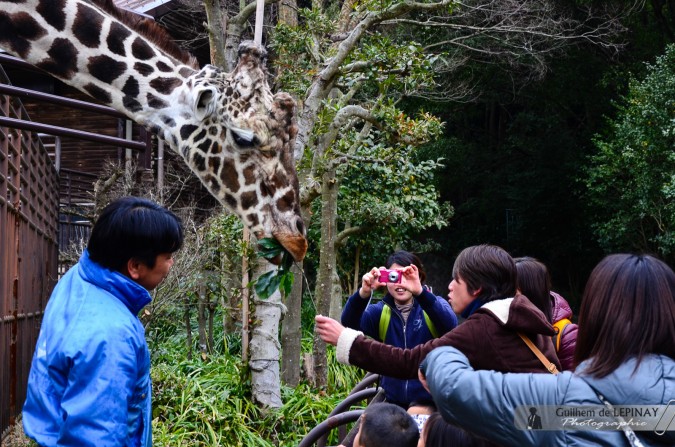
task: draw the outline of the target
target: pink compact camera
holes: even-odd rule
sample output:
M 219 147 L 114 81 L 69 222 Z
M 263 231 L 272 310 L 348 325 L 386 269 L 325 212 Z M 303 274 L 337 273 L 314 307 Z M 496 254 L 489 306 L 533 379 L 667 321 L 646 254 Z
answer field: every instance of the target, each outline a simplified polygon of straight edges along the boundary
M 401 283 L 402 276 L 402 272 L 397 270 L 380 269 L 380 273 L 379 280 L 380 283 L 392 283 L 396 284 Z

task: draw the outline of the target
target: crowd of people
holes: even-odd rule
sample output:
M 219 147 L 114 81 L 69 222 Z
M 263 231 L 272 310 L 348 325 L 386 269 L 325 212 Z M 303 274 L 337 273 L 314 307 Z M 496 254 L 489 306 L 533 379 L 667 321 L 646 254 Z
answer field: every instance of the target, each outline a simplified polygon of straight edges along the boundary
M 401 250 L 390 255 L 383 267 L 372 267 L 362 278 L 361 285 L 347 301 L 340 322 L 317 314 L 315 321 L 318 336 L 337 347 L 337 360 L 381 375 L 386 402 L 367 406 L 358 424 L 358 434 L 347 447 L 527 446 L 602 445 L 656 446 L 675 445 L 675 423 L 663 430 L 637 431 L 617 415 L 617 430 L 548 429 L 536 409 L 553 406 L 603 407 L 610 411 L 618 406 L 675 406 L 675 273 L 665 262 L 647 254 L 616 254 L 605 257 L 591 273 L 583 294 L 577 324 L 568 303 L 552 289 L 550 272 L 542 262 L 530 257 L 513 258 L 502 248 L 492 245 L 477 245 L 463 249 L 455 259 L 447 299 L 437 296 L 425 285 L 426 273 L 418 256 Z M 173 255 L 183 244 L 182 222 L 168 210 L 146 199 L 127 197 L 108 204 L 96 222 L 86 249 L 78 263 L 58 282 L 46 308 L 31 367 L 22 421 L 26 434 L 43 446 L 152 446 L 150 358 L 139 313 L 151 300 L 149 292 L 159 285 L 173 265 Z M 380 301 L 373 298 L 378 288 L 384 293 Z M 522 416 L 524 427 L 515 423 Z
M 315 317 L 316 331 L 325 342 L 335 345 L 338 361 L 389 377 L 408 379 L 416 377 L 430 394 L 437 409 L 424 417 L 412 416 L 419 429 L 418 446 L 532 446 L 597 445 L 658 446 L 675 445 L 675 430 L 635 430 L 613 410 L 618 406 L 659 406 L 664 411 L 675 402 L 675 273 L 667 264 L 653 256 L 644 254 L 616 254 L 607 256 L 592 271 L 583 293 L 578 323 L 574 323 L 571 308 L 564 298 L 551 289 L 551 278 L 545 264 L 531 257 L 513 258 L 503 249 L 492 244 L 467 247 L 456 257 L 449 286 L 448 300 L 454 312 L 466 319 L 450 331 L 415 346 L 397 346 L 372 336 L 352 323 L 346 327 L 335 320 L 319 315 Z M 537 407 L 607 408 L 613 430 L 560 429 L 543 425 Z M 403 277 L 413 280 L 420 267 L 400 266 Z M 410 445 L 395 442 L 381 445 L 391 447 Z M 371 287 L 382 286 L 375 277 Z M 521 427 L 516 421 L 521 415 L 524 422 Z M 409 283 L 404 280 L 399 287 L 406 288 Z

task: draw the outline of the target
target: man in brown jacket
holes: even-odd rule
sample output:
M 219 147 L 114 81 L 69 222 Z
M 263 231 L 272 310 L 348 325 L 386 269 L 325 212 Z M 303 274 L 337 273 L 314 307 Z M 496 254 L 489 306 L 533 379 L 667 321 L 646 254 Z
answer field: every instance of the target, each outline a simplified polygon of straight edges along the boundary
M 547 358 L 560 370 L 560 365 L 551 340 L 554 330 L 542 312 L 524 296 L 516 294 L 516 268 L 512 257 L 500 247 L 489 245 L 479 245 L 466 248 L 458 255 L 453 268 L 453 278 L 449 286 L 449 299 L 454 311 L 467 319 L 457 327 L 441 337 L 410 349 L 403 349 L 384 344 L 368 338 L 358 331 L 344 328 L 337 321 L 319 315 L 315 319 L 317 332 L 324 341 L 337 346 L 337 357 L 340 362 L 355 365 L 371 372 L 404 379 L 418 377 L 418 367 L 430 351 L 439 346 L 453 346 L 465 354 L 474 368 L 507 372 L 549 372 L 520 337 L 519 333 L 526 335 Z

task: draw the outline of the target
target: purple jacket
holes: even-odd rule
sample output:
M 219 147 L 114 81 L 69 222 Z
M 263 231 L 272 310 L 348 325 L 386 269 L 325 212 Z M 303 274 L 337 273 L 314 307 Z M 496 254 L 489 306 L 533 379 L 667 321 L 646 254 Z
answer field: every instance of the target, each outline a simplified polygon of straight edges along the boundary
M 557 353 L 559 359 L 563 370 L 573 371 L 575 368 L 574 361 L 574 357 L 577 337 L 578 327 L 576 323 L 570 323 L 564 327 L 560 342 L 560 346 Z M 560 295 L 555 292 L 551 291 L 551 312 L 553 323 L 565 318 L 572 320 L 573 314 L 572 310 L 567 301 Z

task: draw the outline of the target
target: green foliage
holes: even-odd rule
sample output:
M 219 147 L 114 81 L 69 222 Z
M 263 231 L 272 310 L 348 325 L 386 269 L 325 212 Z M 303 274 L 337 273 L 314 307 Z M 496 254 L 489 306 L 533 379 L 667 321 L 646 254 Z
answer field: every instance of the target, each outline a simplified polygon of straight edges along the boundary
M 608 251 L 637 250 L 656 252 L 668 259 L 675 260 L 675 45 L 670 45 L 664 55 L 658 58 L 655 64 L 648 66 L 648 73 L 643 80 L 631 79 L 628 93 L 618 108 L 617 118 L 610 120 L 610 132 L 605 136 L 597 136 L 594 141 L 598 151 L 590 160 L 590 165 L 587 169 L 585 182 L 588 189 L 587 197 L 593 213 L 593 229 L 603 248 Z
M 276 239 L 268 238 L 263 238 L 258 243 L 260 248 L 258 255 L 269 260 L 281 256 L 281 262 L 276 270 L 265 273 L 253 282 L 256 293 L 261 299 L 268 299 L 278 288 L 284 297 L 290 294 L 294 280 L 294 276 L 290 269 L 293 264 L 293 260 L 291 256 Z
M 334 359 L 334 349 L 329 349 L 331 388 L 325 392 L 318 392 L 304 382 L 294 388 L 281 386 L 283 406 L 279 409 L 263 411 L 251 402 L 251 386 L 247 369 L 239 357 L 221 350 L 206 360 L 186 360 L 184 352 L 184 340 L 178 328 L 170 336 L 165 332 L 173 332 L 165 326 L 161 344 L 150 346 L 153 357 L 152 371 L 153 387 L 153 420 L 154 446 L 193 446 L 197 447 L 236 446 L 249 447 L 296 446 L 309 431 L 326 417 L 360 379 L 363 373 L 355 368 L 338 364 Z M 308 330 L 302 342 L 304 348 L 311 347 L 311 334 Z M 331 441 L 336 444 L 336 433 L 332 433 Z
M 285 24 L 279 24 L 275 27 L 269 47 L 284 56 L 275 61 L 279 73 L 276 82 L 286 91 L 297 97 L 303 97 L 311 84 L 313 77 L 317 74 L 316 61 L 311 57 L 317 36 L 326 36 L 333 32 L 334 25 L 329 17 L 317 10 L 302 8 L 297 11 L 301 25 L 296 27 L 291 27 Z

